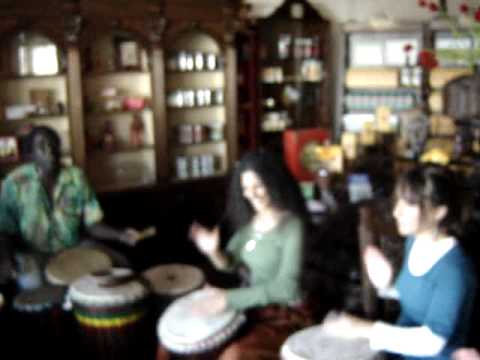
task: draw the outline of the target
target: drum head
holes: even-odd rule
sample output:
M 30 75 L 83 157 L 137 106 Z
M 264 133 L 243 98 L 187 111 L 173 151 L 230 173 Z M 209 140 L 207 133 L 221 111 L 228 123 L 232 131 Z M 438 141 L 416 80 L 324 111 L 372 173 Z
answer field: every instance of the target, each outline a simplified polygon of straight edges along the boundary
M 53 306 L 62 304 L 65 296 L 66 289 L 62 287 L 52 286 L 47 286 L 45 287 L 41 287 L 37 289 L 32 290 L 28 290 L 20 293 L 14 298 L 13 305 L 16 310 L 20 311 L 31 312 L 35 312 L 50 308 Z
M 85 247 L 77 247 L 62 251 L 56 256 L 51 259 L 47 265 L 45 272 L 47 280 L 54 285 L 69 285 L 82 276 L 94 272 L 109 269 L 112 267 L 112 262 L 109 256 L 99 250 Z
M 189 311 L 194 303 L 204 298 L 207 293 L 203 290 L 197 290 L 174 301 L 165 311 L 159 320 L 157 328 L 157 333 L 160 340 L 165 347 L 171 351 L 182 354 L 188 354 L 199 353 L 213 349 L 228 340 L 238 329 L 245 320 L 244 315 L 234 311 L 230 311 L 212 316 L 198 316 Z
M 282 346 L 281 351 L 281 356 L 282 360 L 329 360 L 333 359 L 338 360 L 371 360 L 375 359 L 376 353 L 370 349 L 368 340 L 364 339 L 353 339 L 339 338 L 327 333 L 322 327 L 322 325 L 316 325 L 297 332 L 290 336 Z
M 72 283 L 69 288 L 69 296 L 73 303 L 77 303 L 81 305 L 90 306 L 108 307 L 122 305 L 131 304 L 143 299 L 147 296 L 148 292 L 145 286 L 133 277 L 133 271 L 125 268 L 112 268 L 107 271 L 90 274 L 83 276 Z M 112 282 L 112 278 L 124 279 L 128 281 Z
M 159 265 L 146 270 L 142 275 L 150 284 L 154 293 L 163 296 L 178 296 L 183 295 L 191 291 L 199 288 L 204 282 L 204 276 L 202 271 L 198 268 L 194 266 L 182 264 L 167 264 L 165 265 Z

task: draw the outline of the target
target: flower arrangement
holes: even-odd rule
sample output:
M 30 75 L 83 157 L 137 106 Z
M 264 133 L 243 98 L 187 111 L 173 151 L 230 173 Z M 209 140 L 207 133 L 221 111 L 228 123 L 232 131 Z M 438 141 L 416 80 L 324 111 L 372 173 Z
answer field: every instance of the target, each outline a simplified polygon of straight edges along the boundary
M 436 15 L 437 19 L 445 21 L 450 30 L 455 38 L 468 36 L 473 42 L 473 46 L 466 48 L 440 49 L 434 51 L 430 49 L 425 49 L 419 53 L 419 65 L 426 68 L 432 68 L 439 64 L 436 58 L 458 62 L 467 62 L 472 68 L 480 57 L 480 49 L 478 46 L 480 43 L 480 1 L 477 7 L 474 7 L 465 1 L 461 2 L 458 6 L 459 17 L 453 16 L 448 13 L 447 0 L 417 0 L 417 5 L 428 10 Z

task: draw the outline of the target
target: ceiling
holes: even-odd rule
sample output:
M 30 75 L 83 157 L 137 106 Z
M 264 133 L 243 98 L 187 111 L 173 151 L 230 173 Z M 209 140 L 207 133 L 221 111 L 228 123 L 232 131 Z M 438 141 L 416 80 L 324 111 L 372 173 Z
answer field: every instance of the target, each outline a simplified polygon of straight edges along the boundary
M 308 0 L 323 16 L 329 19 L 340 23 L 355 22 L 368 22 L 375 18 L 390 18 L 400 23 L 418 23 L 430 19 L 434 16 L 428 9 L 420 8 L 417 4 L 417 0 Z M 281 4 L 283 0 L 243 0 L 252 5 L 252 15 L 255 17 L 264 17 L 270 14 Z M 478 0 L 447 0 L 448 9 L 451 14 L 458 14 L 458 7 L 460 3 L 468 3 L 478 5 Z

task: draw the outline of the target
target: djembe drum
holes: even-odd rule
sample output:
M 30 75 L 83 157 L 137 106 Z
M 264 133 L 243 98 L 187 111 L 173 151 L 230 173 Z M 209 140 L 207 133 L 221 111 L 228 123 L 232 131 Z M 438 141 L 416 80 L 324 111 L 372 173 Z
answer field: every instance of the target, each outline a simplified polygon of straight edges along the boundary
M 194 266 L 183 264 L 166 264 L 153 267 L 143 272 L 142 276 L 149 284 L 154 295 L 158 314 L 162 311 L 175 299 L 201 287 L 204 283 L 205 279 L 203 272 L 198 268 Z
M 12 319 L 15 323 L 13 328 L 14 334 L 13 338 L 16 343 L 16 347 L 21 355 L 20 358 L 27 358 L 27 356 L 34 355 L 37 357 L 48 356 L 48 358 L 59 358 L 66 354 L 68 350 L 68 343 L 72 340 L 70 336 L 71 324 L 69 320 L 69 314 L 62 309 L 66 290 L 62 287 L 47 286 L 31 290 L 24 291 L 15 296 L 13 303 L 13 310 Z
M 288 360 L 376 360 L 377 353 L 370 349 L 368 340 L 364 339 L 353 339 L 341 338 L 334 336 L 323 329 L 322 325 L 316 325 L 299 331 L 289 336 L 281 348 L 281 360 Z
M 45 269 L 45 277 L 50 284 L 63 286 L 67 286 L 74 282 L 77 279 L 83 276 L 91 273 L 110 269 L 112 266 L 112 261 L 109 256 L 100 250 L 81 246 L 64 250 L 49 260 Z
M 211 316 L 199 316 L 192 313 L 191 309 L 197 301 L 204 299 L 206 295 L 205 290 L 197 290 L 172 302 L 167 308 L 159 320 L 157 330 L 157 335 L 162 346 L 173 353 L 178 354 L 199 354 L 208 352 L 217 349 L 232 337 L 244 322 L 245 318 L 244 314 L 234 311 L 224 312 L 220 314 Z
M 74 315 L 79 325 L 79 332 L 88 356 L 94 359 L 142 359 L 153 356 L 155 349 L 155 344 L 149 344 L 146 340 L 148 336 L 145 321 L 148 309 L 148 290 L 134 275 L 131 270 L 124 268 L 113 268 L 106 272 L 90 274 L 82 277 L 73 282 L 69 289 L 69 297 L 72 303 Z

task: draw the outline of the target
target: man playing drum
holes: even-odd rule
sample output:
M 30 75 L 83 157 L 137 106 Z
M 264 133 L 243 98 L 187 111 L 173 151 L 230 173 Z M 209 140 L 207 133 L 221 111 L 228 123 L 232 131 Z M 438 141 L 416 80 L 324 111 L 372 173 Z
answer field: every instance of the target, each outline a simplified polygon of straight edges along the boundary
M 88 184 L 82 171 L 74 166 L 65 166 L 61 164 L 61 141 L 56 132 L 46 126 L 33 127 L 26 140 L 26 149 L 32 161 L 13 170 L 3 181 L 0 198 L 0 258 L 0 281 L 6 282 L 13 271 L 12 253 L 29 254 L 29 256 L 15 256 L 24 268 L 30 267 L 29 278 L 42 278 L 43 267 L 48 258 L 62 250 L 78 245 L 81 241 L 80 231 L 84 228 L 88 236 L 94 239 L 117 242 L 133 246 L 140 238 L 139 233 L 134 229 L 118 230 L 102 223 L 103 213 L 93 191 Z M 42 284 L 37 281 L 30 281 L 29 287 L 35 287 Z M 18 236 L 22 242 L 14 240 Z M 21 273 L 17 280 L 22 278 Z

